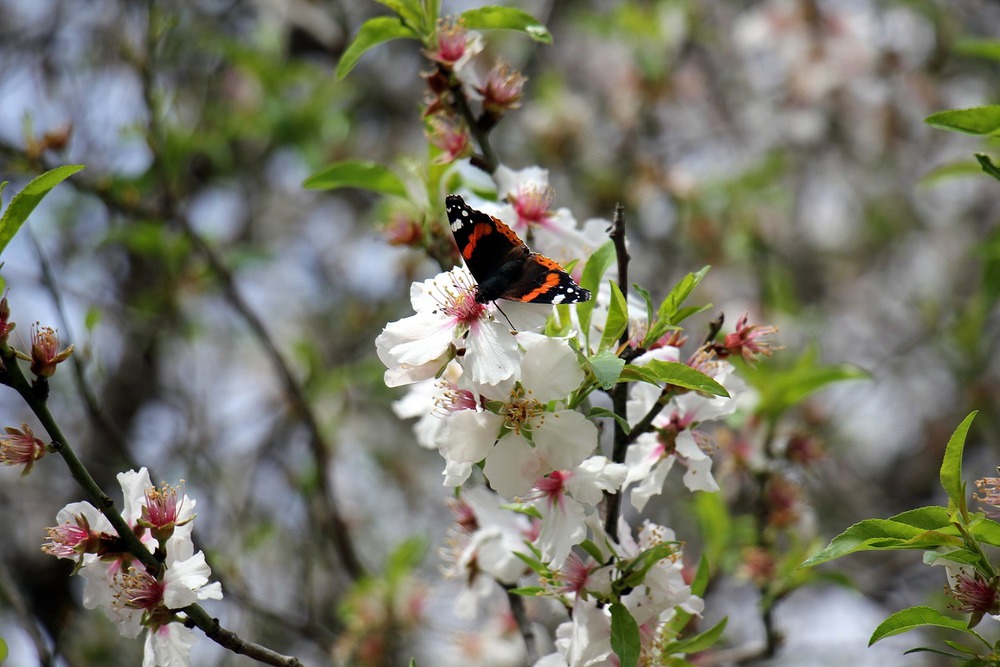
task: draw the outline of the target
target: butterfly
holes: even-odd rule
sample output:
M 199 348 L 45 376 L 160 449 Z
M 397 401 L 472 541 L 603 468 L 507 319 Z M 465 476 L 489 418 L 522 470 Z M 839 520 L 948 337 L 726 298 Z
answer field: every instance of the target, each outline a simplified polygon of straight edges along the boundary
M 562 267 L 552 259 L 531 251 L 512 229 L 497 218 L 472 208 L 458 195 L 448 195 L 446 199 L 446 209 L 452 232 L 468 268 L 477 282 L 476 301 L 483 304 L 501 299 L 531 303 L 552 304 L 566 304 L 588 301 L 592 293 L 578 285 Z

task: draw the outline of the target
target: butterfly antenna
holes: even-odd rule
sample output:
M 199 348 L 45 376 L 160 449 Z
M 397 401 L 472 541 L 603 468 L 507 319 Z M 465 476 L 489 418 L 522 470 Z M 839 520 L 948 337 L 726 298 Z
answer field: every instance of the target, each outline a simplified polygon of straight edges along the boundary
M 516 331 L 516 329 L 506 314 L 500 307 L 498 303 L 494 300 L 494 304 L 499 312 L 501 312 L 507 321 L 512 331 Z

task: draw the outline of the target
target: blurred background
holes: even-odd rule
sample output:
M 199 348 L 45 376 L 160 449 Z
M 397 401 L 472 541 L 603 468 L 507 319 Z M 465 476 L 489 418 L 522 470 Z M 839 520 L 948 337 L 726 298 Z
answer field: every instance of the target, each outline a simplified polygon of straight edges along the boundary
M 438 453 L 420 449 L 390 407 L 403 393 L 385 388 L 373 341 L 386 322 L 409 315 L 408 284 L 438 270 L 422 252 L 388 243 L 391 213 L 385 202 L 365 191 L 305 191 L 302 180 L 333 161 L 359 157 L 389 165 L 427 154 L 419 114 L 425 64 L 414 41 L 396 41 L 371 50 L 347 79 L 336 83 L 332 70 L 361 22 L 386 10 L 368 0 L 186 0 L 175 2 L 0 0 L 0 180 L 8 180 L 4 203 L 37 173 L 64 163 L 88 167 L 51 193 L 4 254 L 3 274 L 16 323 L 13 344 L 26 350 L 30 323 L 53 326 L 77 352 L 53 379 L 52 409 L 100 484 L 117 493 L 116 472 L 147 465 L 155 480 L 179 481 L 198 502 L 195 534 L 227 596 L 207 607 L 227 628 L 313 664 L 329 664 L 332 650 L 362 663 L 349 622 L 397 593 L 351 588 L 352 572 L 380 572 L 403 537 L 423 536 L 427 551 L 406 584 L 421 592 L 421 619 L 369 610 L 396 632 L 398 664 L 487 664 L 452 657 L 445 648 L 484 631 L 454 618 L 438 552 L 451 521 Z M 857 365 L 871 375 L 816 394 L 787 420 L 821 444 L 827 455 L 805 475 L 805 537 L 823 542 L 856 521 L 944 501 L 936 476 L 947 437 L 970 410 L 979 409 L 966 453 L 966 479 L 989 476 L 1000 462 L 996 296 L 1000 291 L 997 183 L 979 171 L 972 153 L 991 149 L 981 139 L 934 130 L 922 121 L 934 111 L 996 102 L 1000 4 L 935 0 L 651 0 L 643 2 L 525 0 L 516 4 L 549 27 L 554 45 L 539 45 L 516 33 L 490 32 L 486 44 L 529 77 L 522 108 L 505 118 L 492 137 L 502 163 L 548 168 L 557 201 L 579 219 L 610 218 L 615 202 L 624 204 L 632 247 L 631 279 L 661 298 L 685 273 L 713 265 L 692 301 L 715 305 L 689 325 L 695 338 L 719 312 L 781 327 L 773 366 L 788 366 L 811 349 L 823 363 Z M 14 469 L 0 469 L 0 632 L 11 647 L 10 665 L 74 665 L 136 665 L 142 642 L 123 640 L 103 615 L 81 608 L 82 581 L 38 548 L 60 507 L 83 496 L 55 456 L 22 479 Z M 833 565 L 852 576 L 858 590 L 806 587 L 784 601 L 775 613 L 788 644 L 769 665 L 937 665 L 930 657 L 901 656 L 919 637 L 866 649 L 870 631 L 891 611 L 941 598 L 945 579 L 912 552 L 891 556 L 861 554 Z M 754 591 L 733 571 L 712 587 L 706 617 L 730 616 L 727 645 L 760 641 Z M 650 506 L 651 518 L 675 527 L 694 555 L 700 542 L 680 496 Z M 35 424 L 13 391 L 0 392 L 1 425 Z M 195 665 L 248 664 L 201 639 L 194 649 Z M 445 13 L 477 6 L 444 0 Z

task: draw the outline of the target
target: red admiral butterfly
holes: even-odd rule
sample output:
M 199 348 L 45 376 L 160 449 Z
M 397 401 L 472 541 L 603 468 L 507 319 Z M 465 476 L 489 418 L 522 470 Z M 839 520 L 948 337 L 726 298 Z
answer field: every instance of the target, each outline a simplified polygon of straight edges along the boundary
M 589 300 L 592 294 L 577 284 L 556 261 L 530 250 L 511 228 L 498 219 L 468 206 L 460 195 L 449 195 L 446 199 L 446 208 L 451 228 L 462 256 L 478 284 L 475 299 L 479 303 L 488 303 L 498 299 L 547 304 L 577 303 Z

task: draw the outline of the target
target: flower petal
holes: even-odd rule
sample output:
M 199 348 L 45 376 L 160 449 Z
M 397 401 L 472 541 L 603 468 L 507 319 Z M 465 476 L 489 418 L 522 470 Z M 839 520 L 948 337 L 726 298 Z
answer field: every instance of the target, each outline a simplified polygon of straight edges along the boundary
M 464 410 L 453 414 L 442 432 L 438 445 L 443 456 L 449 461 L 460 463 L 475 463 L 484 459 L 489 455 L 498 436 L 504 419 L 495 413 Z
M 541 462 L 536 452 L 524 437 L 511 433 L 503 437 L 486 460 L 484 472 L 492 487 L 500 496 L 509 499 L 524 495 L 530 491 L 534 482 L 541 473 Z
M 558 399 L 563 399 L 579 386 L 584 378 L 584 374 L 577 360 L 577 355 L 566 340 L 555 338 L 544 338 L 533 343 L 527 348 L 522 365 L 521 381 L 531 397 L 543 403 Z
M 532 437 L 537 452 L 548 468 L 542 474 L 555 470 L 571 470 L 577 466 L 592 453 L 597 444 L 598 432 L 596 426 L 580 413 L 572 410 L 564 410 L 552 413 L 545 413 L 540 417 L 536 417 Z

